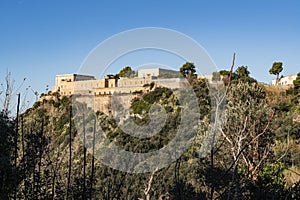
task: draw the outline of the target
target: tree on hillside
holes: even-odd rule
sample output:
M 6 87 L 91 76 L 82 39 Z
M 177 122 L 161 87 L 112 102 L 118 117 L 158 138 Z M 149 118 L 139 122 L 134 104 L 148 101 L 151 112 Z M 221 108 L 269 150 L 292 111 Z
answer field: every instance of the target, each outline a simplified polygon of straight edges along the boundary
M 232 73 L 232 77 L 231 78 L 232 82 L 236 83 L 239 82 L 256 83 L 257 81 L 255 79 L 250 76 L 250 71 L 249 71 L 247 66 L 240 66 Z M 219 71 L 219 74 L 223 76 L 222 80 L 223 80 L 225 85 L 227 85 L 229 81 L 230 71 L 224 70 Z
M 227 75 L 228 77 L 230 75 L 230 71 L 226 70 L 220 70 L 219 73 L 220 75 L 225 76 Z
M 121 70 L 120 71 L 118 74 L 119 77 L 133 77 L 135 75 L 135 71 L 133 70 L 132 69 L 130 66 L 127 66 L 125 67 Z
M 282 63 L 283 62 L 274 62 L 271 69 L 269 71 L 270 74 L 276 75 L 276 85 L 278 84 L 279 80 L 279 75 L 282 71 L 283 70 Z
M 221 78 L 225 85 L 228 85 L 229 83 L 230 71 L 228 70 L 220 70 L 219 73 L 222 78 Z
M 295 91 L 297 94 L 300 90 L 300 73 L 298 73 L 296 78 L 293 82 Z
M 195 66 L 194 64 L 190 62 L 186 62 L 180 69 L 180 73 L 184 76 L 187 76 L 185 77 L 189 76 L 189 77 L 195 74 L 196 71 Z
M 233 75 L 232 79 L 235 80 L 243 82 L 252 83 L 258 82 L 255 79 L 250 76 L 250 71 L 249 71 L 247 66 L 241 66 L 236 69 L 236 70 L 233 74 Z
M 235 74 L 240 77 L 249 77 L 250 73 L 248 70 L 248 67 L 246 66 L 241 66 L 237 68 Z
M 226 189 L 228 191 L 227 195 L 228 199 L 235 199 L 242 196 L 248 196 L 244 191 L 253 192 L 253 196 L 263 194 L 250 189 L 252 187 L 246 184 L 250 182 L 250 181 L 258 179 L 262 168 L 266 166 L 266 161 L 271 159 L 272 134 L 270 130 L 270 124 L 273 117 L 273 111 L 267 104 L 264 89 L 257 84 L 254 83 L 250 84 L 247 82 L 240 81 L 231 85 L 226 96 L 227 101 L 226 110 L 226 117 L 221 133 L 225 142 L 222 151 L 227 153 L 223 156 L 232 155 L 231 159 L 227 158 L 224 162 L 230 161 L 231 164 L 226 164 L 232 169 L 231 182 Z M 277 195 L 273 190 L 269 189 L 270 191 L 269 195 Z M 262 189 L 266 191 L 267 185 L 261 185 Z M 224 178 L 226 173 L 220 177 Z

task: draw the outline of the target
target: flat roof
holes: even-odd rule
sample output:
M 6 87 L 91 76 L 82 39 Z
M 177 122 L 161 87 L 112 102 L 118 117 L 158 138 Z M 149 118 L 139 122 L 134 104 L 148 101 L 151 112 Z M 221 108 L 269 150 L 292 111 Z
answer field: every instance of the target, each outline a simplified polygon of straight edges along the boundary
M 94 76 L 92 75 L 76 74 L 60 74 L 55 76 L 74 76 L 72 75 L 77 76 L 84 76 L 93 77 L 94 79 Z

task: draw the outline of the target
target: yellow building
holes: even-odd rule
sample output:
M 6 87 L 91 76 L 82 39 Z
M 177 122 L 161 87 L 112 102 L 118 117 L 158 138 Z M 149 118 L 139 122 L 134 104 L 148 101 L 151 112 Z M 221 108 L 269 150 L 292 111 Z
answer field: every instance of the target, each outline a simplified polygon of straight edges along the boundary
M 167 78 L 163 76 L 160 78 L 156 77 L 162 74 L 167 74 L 168 76 L 177 74 L 178 72 L 173 71 L 169 70 L 155 69 L 151 70 L 147 69 L 148 70 L 141 70 L 140 76 L 131 78 L 123 77 L 118 78 L 113 75 L 107 75 L 102 79 L 96 80 L 95 77 L 87 75 L 72 74 L 58 75 L 56 77 L 56 85 L 52 88 L 52 92 L 58 92 L 60 95 L 65 96 L 76 95 L 76 100 L 83 102 L 92 101 L 89 106 L 92 107 L 96 111 L 101 111 L 108 114 L 111 110 L 111 106 L 112 96 L 115 94 L 117 98 L 121 99 L 126 108 L 130 105 L 130 101 L 132 94 L 144 93 L 149 91 L 149 87 L 144 86 L 149 85 L 153 82 L 157 85 L 173 88 L 178 88 L 183 81 L 179 78 Z M 149 72 L 152 75 L 148 75 Z
M 74 93 L 75 83 L 79 82 L 80 84 L 77 84 L 75 85 L 78 87 L 81 85 L 81 87 L 85 87 L 83 85 L 87 86 L 88 85 L 92 85 L 96 84 L 97 80 L 95 80 L 94 76 L 85 75 L 73 74 L 67 74 L 63 75 L 56 75 L 55 86 L 52 87 L 52 92 L 58 92 L 62 95 L 71 95 Z

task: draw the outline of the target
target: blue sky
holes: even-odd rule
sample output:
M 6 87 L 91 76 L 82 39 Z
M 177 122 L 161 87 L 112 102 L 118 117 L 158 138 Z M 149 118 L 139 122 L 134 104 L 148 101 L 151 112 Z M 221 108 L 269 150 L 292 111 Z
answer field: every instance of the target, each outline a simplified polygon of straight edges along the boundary
M 183 1 L 169 0 L 160 1 L 156 0 L 146 1 L 141 0 L 115 1 L 93 1 L 31 0 L 0 0 L 0 82 L 2 83 L 7 70 L 11 72 L 17 83 L 25 77 L 27 86 L 29 85 L 40 93 L 44 92 L 46 85 L 54 85 L 55 74 L 70 73 L 75 73 L 91 50 L 104 40 L 117 33 L 131 29 L 145 27 L 160 27 L 172 29 L 183 33 L 194 39 L 205 48 L 216 64 L 219 69 L 229 69 L 233 53 L 237 52 L 236 67 L 244 64 L 248 66 L 252 76 L 261 81 L 269 83 L 272 78 L 268 71 L 274 61 L 282 61 L 284 68 L 283 75 L 299 73 L 300 69 L 299 59 L 300 55 L 300 5 L 299 1 L 232 1 L 212 0 L 208 1 L 192 0 Z

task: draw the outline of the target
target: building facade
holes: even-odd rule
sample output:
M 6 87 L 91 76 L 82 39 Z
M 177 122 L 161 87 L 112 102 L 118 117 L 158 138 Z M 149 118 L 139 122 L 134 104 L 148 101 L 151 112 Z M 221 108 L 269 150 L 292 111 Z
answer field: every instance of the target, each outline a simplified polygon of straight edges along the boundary
M 166 78 L 176 78 L 180 77 L 180 73 L 177 71 L 167 69 L 157 68 L 145 68 L 147 69 L 142 69 L 138 70 L 138 77 L 141 78 L 151 77 Z
M 63 75 L 56 75 L 55 84 L 56 85 L 52 87 L 52 92 L 58 92 L 62 95 L 69 95 L 73 94 L 75 85 L 75 82 L 82 81 L 81 83 L 92 85 L 96 84 L 97 81 L 94 76 L 85 75 L 73 74 L 67 74 Z
M 290 76 L 285 76 L 279 79 L 278 84 L 278 85 L 283 86 L 293 86 L 293 81 L 296 79 L 297 75 L 288 75 Z M 276 85 L 276 79 L 273 79 L 272 81 L 272 85 Z
M 137 77 L 130 78 L 124 77 L 117 78 L 116 76 L 112 75 L 106 75 L 104 79 L 100 79 L 96 80 L 95 77 L 87 75 L 71 74 L 61 75 L 57 75 L 55 80 L 56 85 L 52 87 L 52 92 L 56 92 L 63 96 L 68 96 L 75 95 L 77 100 L 80 102 L 86 102 L 92 97 L 93 101 L 92 105 L 93 109 L 97 111 L 101 111 L 108 114 L 111 110 L 111 105 L 112 97 L 116 96 L 121 99 L 129 105 L 132 94 L 144 93 L 149 91 L 149 85 L 153 82 L 155 86 L 159 85 L 171 88 L 179 88 L 182 81 L 180 78 L 171 78 L 178 75 L 179 73 L 175 71 L 157 68 L 155 69 L 144 69 L 139 71 Z M 160 77 L 164 77 L 171 77 L 169 78 L 157 78 Z

